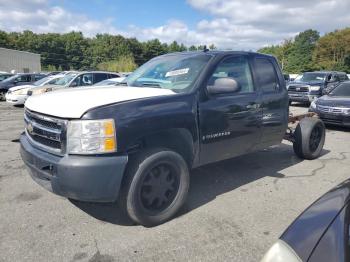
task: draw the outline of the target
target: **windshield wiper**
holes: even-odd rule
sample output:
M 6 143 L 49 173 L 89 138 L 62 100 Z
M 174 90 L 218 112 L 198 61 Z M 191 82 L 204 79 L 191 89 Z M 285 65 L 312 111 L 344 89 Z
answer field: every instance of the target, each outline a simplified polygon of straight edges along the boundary
M 156 87 L 161 88 L 161 85 L 159 83 L 155 82 L 144 82 L 140 84 L 143 86 L 152 87 Z
M 127 82 L 119 82 L 114 85 L 116 86 L 128 86 Z

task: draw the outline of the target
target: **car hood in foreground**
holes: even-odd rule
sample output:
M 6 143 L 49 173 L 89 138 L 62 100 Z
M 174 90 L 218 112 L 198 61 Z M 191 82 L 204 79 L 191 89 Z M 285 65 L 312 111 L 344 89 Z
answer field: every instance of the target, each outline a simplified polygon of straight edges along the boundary
M 342 97 L 325 95 L 318 99 L 316 103 L 319 105 L 335 107 L 350 107 L 350 97 Z
M 177 93 L 167 89 L 153 88 L 146 88 L 106 86 L 97 87 L 70 88 L 33 96 L 28 98 L 24 106 L 30 110 L 48 115 L 64 118 L 79 118 L 88 110 L 99 106 L 143 98 L 167 95 L 173 95 Z
M 347 180 L 331 190 L 320 198 L 302 213 L 289 227 L 280 238 L 288 244 L 298 255 L 303 261 L 307 261 L 313 250 L 322 236 L 327 230 L 329 226 L 339 214 L 345 205 L 349 202 L 350 196 L 350 180 Z

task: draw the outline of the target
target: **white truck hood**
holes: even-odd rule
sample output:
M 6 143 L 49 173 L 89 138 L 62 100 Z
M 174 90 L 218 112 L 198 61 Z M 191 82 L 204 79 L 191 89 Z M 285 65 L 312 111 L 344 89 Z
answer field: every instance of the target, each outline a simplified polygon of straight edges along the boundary
M 48 115 L 64 118 L 80 118 L 87 111 L 92 108 L 108 104 L 136 99 L 159 96 L 177 94 L 169 89 L 149 88 L 145 88 L 109 86 L 102 86 L 100 87 L 93 87 L 71 88 L 45 93 L 40 95 L 30 96 L 24 106 L 30 110 Z

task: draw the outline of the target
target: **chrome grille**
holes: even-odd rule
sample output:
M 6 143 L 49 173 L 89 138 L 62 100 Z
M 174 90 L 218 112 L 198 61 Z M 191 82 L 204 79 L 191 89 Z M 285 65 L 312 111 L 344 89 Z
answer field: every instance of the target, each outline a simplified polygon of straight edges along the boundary
M 299 92 L 309 92 L 309 86 L 295 85 L 291 85 L 288 87 L 288 91 Z
M 38 147 L 42 148 L 43 150 L 51 152 L 57 154 L 63 154 L 65 150 L 65 140 L 67 121 L 61 119 L 49 117 L 44 115 L 32 112 L 27 109 L 25 110 L 24 119 L 26 124 L 25 131 L 27 136 L 32 143 Z
M 342 113 L 344 109 L 342 108 L 337 107 L 325 106 L 317 105 L 317 108 L 319 112 L 325 113 L 329 113 L 340 114 Z

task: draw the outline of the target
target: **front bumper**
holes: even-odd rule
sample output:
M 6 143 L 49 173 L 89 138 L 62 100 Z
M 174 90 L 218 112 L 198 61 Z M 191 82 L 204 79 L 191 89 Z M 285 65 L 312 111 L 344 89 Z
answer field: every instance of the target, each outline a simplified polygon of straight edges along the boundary
M 23 105 L 28 97 L 27 95 L 15 95 L 11 93 L 8 93 L 5 95 L 6 99 L 7 102 L 12 104 L 15 105 Z
M 340 114 L 327 114 L 315 111 L 318 115 L 321 120 L 326 124 L 335 125 L 339 126 L 350 127 L 350 116 L 348 116 Z
M 293 102 L 311 102 L 315 99 L 320 97 L 322 95 L 316 94 L 311 94 L 299 92 L 288 92 L 289 100 Z
M 69 198 L 83 201 L 100 202 L 113 202 L 117 200 L 125 169 L 128 159 L 127 155 L 117 156 L 85 156 L 71 155 L 57 156 L 43 151 L 31 145 L 26 136 L 23 133 L 20 138 L 21 148 L 21 156 L 29 170 L 33 180 L 48 190 L 56 194 Z

